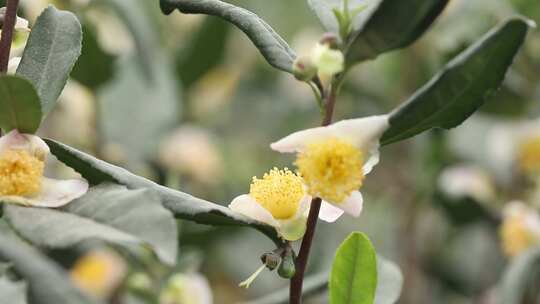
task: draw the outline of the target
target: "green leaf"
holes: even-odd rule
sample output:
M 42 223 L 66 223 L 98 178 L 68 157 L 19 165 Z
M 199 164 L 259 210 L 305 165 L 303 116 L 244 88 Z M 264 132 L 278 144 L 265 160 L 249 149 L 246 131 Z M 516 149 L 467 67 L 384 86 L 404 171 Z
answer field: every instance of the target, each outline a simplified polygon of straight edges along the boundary
M 151 181 L 135 175 L 124 169 L 107 163 L 77 150 L 52 140 L 46 139 L 51 151 L 59 160 L 79 173 L 92 184 L 96 185 L 105 182 L 115 182 L 126 186 L 130 189 L 142 189 L 149 188 L 154 190 L 159 196 L 164 207 L 170 210 L 177 218 L 184 219 L 207 225 L 248 226 L 258 230 L 267 236 L 278 245 L 282 245 L 282 241 L 278 236 L 274 228 L 241 215 L 233 212 L 226 207 L 197 198 L 185 193 L 161 186 Z
M 488 33 L 481 39 L 451 61 L 432 80 L 419 90 L 405 103 L 390 114 L 390 127 L 384 134 L 381 140 L 382 144 L 388 144 L 408 138 L 427 130 L 438 127 L 448 129 L 458 126 L 478 109 L 487 99 L 493 95 L 504 79 L 506 73 L 514 58 L 524 41 L 529 27 L 528 21 L 520 18 L 512 18 Z
M 267 61 L 269 63 L 276 68 L 287 72 L 292 73 L 292 66 L 296 56 L 294 52 L 284 40 L 262 19 L 252 12 L 223 1 L 217 0 L 207 0 L 203 1 L 197 0 L 161 0 L 160 3 L 164 13 L 171 13 L 173 7 L 186 14 L 205 14 L 219 17 L 233 24 L 245 33 L 258 49 Z
M 163 262 L 174 265 L 176 260 L 178 243 L 177 229 L 175 220 L 170 212 L 162 207 L 159 196 L 150 189 L 128 190 L 121 186 L 109 184 L 94 187 L 84 196 L 72 202 L 61 209 L 50 209 L 22 207 L 13 205 L 7 205 L 4 210 L 6 218 L 13 228 L 26 239 L 39 246 L 49 248 L 68 248 L 86 240 L 98 239 L 118 244 L 131 246 L 136 245 L 149 245 Z
M 34 88 L 31 83 L 24 79 L 16 76 L 8 75 L 0 75 L 0 128 L 7 132 L 16 129 L 23 133 L 33 133 L 39 128 L 42 117 L 41 107 L 39 98 Z
M 82 35 L 81 26 L 75 15 L 69 12 L 58 10 L 50 5 L 38 18 L 31 32 L 19 66 L 17 70 L 17 74 L 30 80 L 34 85 L 40 97 L 44 116 L 48 114 L 53 108 L 65 85 L 71 71 L 77 59 L 81 53 Z
M 370 304 L 374 303 L 377 284 L 377 262 L 375 251 L 370 241 L 365 234 L 357 232 L 353 232 L 340 246 L 337 250 L 329 280 L 329 288 L 330 304 Z
M 91 300 L 80 293 L 72 284 L 67 273 L 52 261 L 27 244 L 13 236 L 11 232 L 1 229 L 0 232 L 0 260 L 11 262 L 15 271 L 27 281 L 28 285 L 28 304 L 71 304 L 75 303 L 80 304 L 98 304 L 98 302 Z
M 114 70 L 113 66 L 115 59 L 115 57 L 107 53 L 100 47 L 93 27 L 87 23 L 83 27 L 82 53 L 75 65 L 71 74 L 71 77 L 89 88 L 94 90 L 100 87 L 111 79 L 114 74 Z
M 26 284 L 23 282 L 14 282 L 5 277 L 0 277 L 0 294 L 2 298 L 3 303 L 16 304 L 27 304 L 26 295 Z
M 340 32 L 340 27 L 338 18 L 335 12 L 338 12 L 342 19 L 344 19 L 343 10 L 344 5 L 342 0 L 308 0 L 307 2 L 312 10 L 317 16 L 324 28 L 329 32 L 331 32 L 339 36 Z M 353 19 L 352 25 L 355 30 L 359 29 L 364 19 L 372 13 L 373 9 L 377 7 L 377 3 L 381 0 L 376 0 L 367 2 L 366 0 L 349 0 L 349 9 L 351 10 L 368 4 L 368 9 L 361 13 Z
M 346 56 L 347 62 L 352 63 L 375 58 L 382 53 L 408 46 L 418 39 L 430 26 L 448 4 L 449 0 L 433 0 L 429 1 L 421 0 L 411 0 L 407 1 L 399 0 L 377 0 L 367 4 L 371 6 L 357 18 L 361 19 L 355 24 L 360 24 L 351 35 L 346 48 Z
M 501 281 L 499 285 L 498 303 L 503 304 L 535 303 L 532 299 L 527 300 L 527 292 L 538 292 L 537 283 L 540 276 L 540 246 L 529 250 L 514 258 L 504 273 Z

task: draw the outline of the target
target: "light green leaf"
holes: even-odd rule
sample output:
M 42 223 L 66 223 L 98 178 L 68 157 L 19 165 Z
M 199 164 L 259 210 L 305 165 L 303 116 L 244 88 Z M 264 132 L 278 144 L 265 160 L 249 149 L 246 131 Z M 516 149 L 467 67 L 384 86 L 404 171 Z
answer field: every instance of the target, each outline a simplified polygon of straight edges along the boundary
M 504 79 L 506 73 L 514 58 L 524 41 L 529 27 L 528 21 L 520 18 L 513 18 L 488 33 L 481 39 L 447 64 L 445 68 L 401 106 L 392 112 L 390 116 L 390 127 L 383 136 L 382 143 L 387 144 L 402 140 L 436 127 L 448 129 L 458 126 L 478 109 L 487 99 L 493 95 Z
M 13 269 L 21 276 L 25 279 L 28 284 L 28 303 L 32 304 L 93 304 L 99 303 L 82 295 L 72 284 L 66 272 L 53 262 L 44 256 L 35 249 L 13 236 L 13 234 L 2 229 L 0 232 L 0 260 L 5 261 L 10 261 L 13 265 Z
M 31 32 L 20 64 L 17 70 L 17 74 L 30 80 L 34 85 L 40 97 L 44 115 L 50 112 L 53 108 L 65 85 L 69 75 L 75 63 L 81 52 L 82 36 L 81 26 L 75 15 L 69 12 L 58 10 L 50 5 L 38 18 Z
M 540 271 L 539 267 L 540 263 L 540 246 L 529 250 L 514 258 L 506 270 L 499 285 L 498 293 L 499 304 L 513 304 L 530 303 L 526 299 L 527 292 L 538 292 L 538 288 L 534 285 L 537 283 L 540 276 Z
M 205 14 L 220 17 L 236 26 L 245 33 L 254 44 L 269 63 L 276 68 L 287 72 L 292 73 L 292 66 L 296 56 L 294 52 L 284 40 L 262 19 L 252 12 L 223 1 L 217 0 L 159 0 L 164 13 L 171 13 L 174 7 L 183 13 L 190 14 Z
M 39 98 L 34 88 L 31 83 L 24 79 L 16 76 L 8 75 L 0 75 L 0 128 L 7 132 L 16 129 L 23 133 L 33 133 L 39 128 L 42 117 L 41 107 Z
M 39 246 L 49 248 L 67 248 L 86 240 L 98 239 L 118 244 L 130 246 L 137 245 L 149 245 L 163 262 L 173 265 L 176 261 L 178 242 L 176 223 L 171 213 L 162 207 L 159 197 L 151 189 L 127 190 L 122 186 L 109 184 L 94 187 L 84 196 L 67 205 L 62 209 L 48 209 L 23 207 L 12 205 L 6 205 L 4 211 L 7 220 L 16 231 L 27 240 Z
M 1 298 L 3 302 L 1 303 L 18 304 L 27 304 L 26 295 L 26 284 L 20 281 L 18 282 L 14 282 L 5 277 L 0 277 L 0 292 Z
M 369 239 L 362 233 L 354 232 L 341 244 L 336 253 L 329 280 L 330 304 L 370 304 L 374 303 L 377 284 L 377 262 L 375 251 Z
M 233 212 L 226 207 L 197 198 L 185 193 L 167 188 L 159 185 L 151 181 L 135 175 L 124 169 L 107 163 L 75 149 L 49 139 L 45 139 L 51 150 L 51 151 L 59 160 L 79 173 L 91 183 L 95 185 L 105 182 L 115 182 L 126 186 L 130 189 L 142 189 L 149 188 L 154 190 L 159 196 L 164 207 L 170 210 L 177 218 L 184 219 L 207 225 L 248 226 L 258 230 L 267 236 L 277 244 L 281 244 L 282 240 L 278 236 L 274 228 L 241 215 Z
M 430 26 L 448 4 L 449 0 L 433 0 L 429 1 L 421 0 L 411 0 L 407 1 L 399 0 L 377 0 L 373 1 L 366 1 L 369 6 L 365 13 L 359 16 L 360 20 L 356 22 L 357 26 L 351 35 L 345 50 L 347 62 L 354 63 L 368 59 L 372 59 L 385 52 L 408 46 L 418 39 Z

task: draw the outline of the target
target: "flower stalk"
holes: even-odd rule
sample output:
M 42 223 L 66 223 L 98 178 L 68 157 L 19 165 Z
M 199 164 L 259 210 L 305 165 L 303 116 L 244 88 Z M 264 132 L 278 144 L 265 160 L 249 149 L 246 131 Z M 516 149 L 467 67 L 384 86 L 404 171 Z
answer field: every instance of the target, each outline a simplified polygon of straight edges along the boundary
M 6 73 L 8 69 L 9 58 L 13 36 L 14 29 L 17 17 L 16 15 L 19 3 L 19 0 L 7 0 L 6 10 L 3 22 L 1 38 L 0 39 L 0 73 Z

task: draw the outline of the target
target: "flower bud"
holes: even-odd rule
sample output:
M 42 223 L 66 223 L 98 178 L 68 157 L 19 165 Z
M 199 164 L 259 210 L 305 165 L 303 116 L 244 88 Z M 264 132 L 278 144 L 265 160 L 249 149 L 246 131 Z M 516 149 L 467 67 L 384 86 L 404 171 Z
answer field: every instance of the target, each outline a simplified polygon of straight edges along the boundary
M 317 73 L 317 69 L 313 62 L 311 58 L 306 56 L 301 56 L 297 58 L 293 64 L 293 73 L 296 79 L 297 79 L 301 81 L 309 81 L 315 77 Z
M 286 248 L 285 252 L 283 256 L 283 259 L 278 269 L 278 273 L 280 277 L 288 279 L 292 278 L 295 274 L 296 270 L 295 263 L 295 258 L 293 250 L 290 248 Z
M 343 71 L 344 69 L 344 62 L 345 62 L 343 53 L 339 50 L 331 48 L 331 45 L 327 43 L 318 43 L 315 47 L 312 52 L 312 60 L 314 64 L 317 69 L 319 76 L 323 78 L 329 78 Z
M 331 49 L 337 49 L 338 47 L 339 38 L 334 33 L 328 32 L 329 33 L 325 33 L 320 40 L 319 43 L 324 45 L 324 44 L 328 45 Z

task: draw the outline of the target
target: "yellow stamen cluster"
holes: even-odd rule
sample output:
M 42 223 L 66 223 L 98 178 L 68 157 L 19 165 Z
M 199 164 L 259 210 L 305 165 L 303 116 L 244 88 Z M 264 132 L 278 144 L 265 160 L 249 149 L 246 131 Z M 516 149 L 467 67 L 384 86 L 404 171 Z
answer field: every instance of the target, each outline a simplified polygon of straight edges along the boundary
M 44 162 L 24 150 L 8 150 L 0 155 L 0 195 L 15 196 L 31 196 L 36 194 L 40 191 L 42 178 L 44 169 Z
M 540 238 L 527 227 L 524 216 L 513 216 L 506 219 L 500 229 L 500 234 L 503 250 L 507 256 L 512 257 L 516 256 L 540 242 Z
M 364 179 L 363 167 L 364 161 L 364 157 L 361 151 L 350 143 L 344 140 L 336 138 L 332 138 L 326 140 L 309 144 L 303 152 L 299 153 L 295 163 L 308 188 L 309 195 L 317 196 L 334 203 L 341 203 L 354 191 L 360 188 Z
M 518 161 L 520 168 L 526 172 L 531 173 L 540 173 L 540 137 L 536 137 L 526 141 L 519 147 L 518 156 Z
M 305 194 L 302 181 L 300 177 L 288 169 L 280 170 L 274 167 L 271 171 L 265 174 L 262 179 L 254 177 L 250 187 L 250 195 L 263 207 L 271 213 L 274 218 L 279 219 L 289 219 L 295 215 L 299 207 L 301 201 Z

